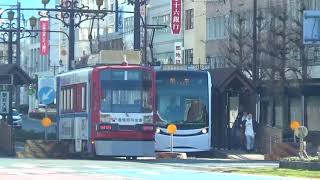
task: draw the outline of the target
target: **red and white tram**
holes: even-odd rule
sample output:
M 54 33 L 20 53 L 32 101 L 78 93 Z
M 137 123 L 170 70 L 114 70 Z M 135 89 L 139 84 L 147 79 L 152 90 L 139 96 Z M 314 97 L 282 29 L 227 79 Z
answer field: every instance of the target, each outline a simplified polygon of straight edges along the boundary
M 155 150 L 155 129 L 153 117 L 155 110 L 155 73 L 152 68 L 143 66 L 127 65 L 110 65 L 80 69 L 61 74 L 57 78 L 57 113 L 58 111 L 59 140 L 69 142 L 72 148 L 73 152 L 78 152 L 91 153 L 102 156 L 119 156 L 135 158 L 139 156 L 154 156 Z

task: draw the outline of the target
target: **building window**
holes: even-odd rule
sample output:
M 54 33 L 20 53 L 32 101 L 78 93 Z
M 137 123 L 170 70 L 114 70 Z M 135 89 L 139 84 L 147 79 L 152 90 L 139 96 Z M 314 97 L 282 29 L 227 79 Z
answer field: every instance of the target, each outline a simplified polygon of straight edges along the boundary
M 188 9 L 190 10 L 186 10 L 186 21 L 185 28 L 186 30 L 193 29 L 194 27 L 194 9 Z
M 215 57 L 207 57 L 207 62 L 210 66 L 212 68 L 223 68 L 228 67 L 227 62 L 226 64 L 226 59 L 222 56 L 217 56 Z
M 126 33 L 133 33 L 134 23 L 134 17 L 132 16 L 130 17 L 124 18 L 124 27 L 123 32 Z
M 165 14 L 167 15 L 164 15 L 152 17 L 153 24 L 158 25 L 165 25 L 168 27 L 164 28 L 158 30 L 156 31 L 163 32 L 170 32 L 170 22 L 171 22 L 170 18 L 170 14 Z
M 89 33 L 88 29 L 84 28 L 80 28 L 82 29 L 79 29 L 79 40 L 88 40 Z
M 184 51 L 185 59 L 185 64 L 193 64 L 193 49 L 187 49 Z
M 208 18 L 207 21 L 207 36 L 209 40 L 212 40 L 224 38 L 227 36 L 226 25 L 226 20 L 225 16 L 220 16 L 218 17 Z

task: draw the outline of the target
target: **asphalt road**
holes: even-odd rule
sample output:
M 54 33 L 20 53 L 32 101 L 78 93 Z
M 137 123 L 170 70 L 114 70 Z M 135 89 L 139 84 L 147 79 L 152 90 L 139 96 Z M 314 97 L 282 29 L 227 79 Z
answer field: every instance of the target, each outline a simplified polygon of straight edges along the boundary
M 197 164 L 196 160 L 190 160 L 190 162 L 184 165 L 183 161 L 178 161 L 174 163 L 164 162 L 153 160 L 140 160 L 136 161 L 114 160 L 103 161 L 91 160 L 50 160 L 28 159 L 6 159 L 0 159 L 0 176 L 1 180 L 27 180 L 31 179 L 33 180 L 42 179 L 51 180 L 60 178 L 65 179 L 79 180 L 86 179 L 110 179 L 115 180 L 119 179 L 124 180 L 140 179 L 147 180 L 189 180 L 202 179 L 200 180 L 212 179 L 235 180 L 288 180 L 294 178 L 289 178 L 265 176 L 258 176 L 238 174 L 214 172 L 206 169 L 196 168 L 198 166 L 202 167 L 202 163 L 200 160 Z M 215 160 L 217 162 L 206 162 L 214 166 L 213 164 L 221 164 L 222 161 Z

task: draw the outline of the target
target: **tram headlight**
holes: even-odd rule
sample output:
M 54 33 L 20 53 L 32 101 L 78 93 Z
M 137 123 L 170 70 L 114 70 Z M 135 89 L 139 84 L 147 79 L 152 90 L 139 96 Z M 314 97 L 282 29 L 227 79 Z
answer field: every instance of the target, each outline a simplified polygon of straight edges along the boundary
M 160 128 L 156 128 L 156 133 L 159 134 L 160 132 Z
M 204 134 L 206 134 L 207 133 L 207 129 L 205 128 L 204 128 L 200 131 Z

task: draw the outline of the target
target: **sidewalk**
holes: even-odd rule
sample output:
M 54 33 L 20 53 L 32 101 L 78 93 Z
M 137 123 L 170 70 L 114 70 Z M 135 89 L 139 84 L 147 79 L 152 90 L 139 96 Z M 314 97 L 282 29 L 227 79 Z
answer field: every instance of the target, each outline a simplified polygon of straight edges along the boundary
M 215 154 L 216 157 L 228 159 L 243 160 L 252 160 L 261 161 L 265 160 L 265 158 L 264 154 L 260 154 L 253 152 L 255 153 L 248 153 L 244 151 L 236 150 L 216 150 L 214 154 Z

